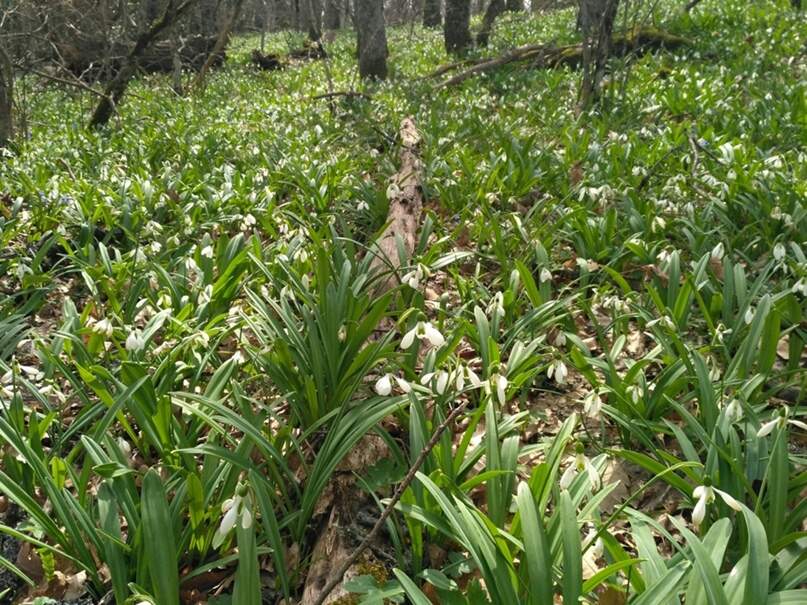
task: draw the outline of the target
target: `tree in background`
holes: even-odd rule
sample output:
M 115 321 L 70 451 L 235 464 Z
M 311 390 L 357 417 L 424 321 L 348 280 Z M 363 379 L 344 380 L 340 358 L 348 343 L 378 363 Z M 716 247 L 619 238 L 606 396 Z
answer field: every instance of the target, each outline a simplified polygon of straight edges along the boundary
M 446 52 L 454 54 L 458 54 L 462 53 L 470 47 L 472 40 L 470 30 L 470 0 L 446 0 L 445 8 L 444 37 Z
M 355 4 L 356 12 L 356 23 L 358 50 L 359 71 L 361 78 L 368 78 L 385 79 L 387 75 L 387 64 L 386 60 L 388 52 L 385 25 L 383 0 L 357 0 Z
M 619 0 L 579 0 L 579 15 L 578 20 L 583 36 L 583 72 L 579 100 L 579 106 L 584 109 L 597 99 L 607 60 L 609 56 L 614 24 Z
M 440 26 L 442 22 L 441 5 L 441 0 L 424 0 L 423 7 L 423 23 L 424 27 L 436 28 Z

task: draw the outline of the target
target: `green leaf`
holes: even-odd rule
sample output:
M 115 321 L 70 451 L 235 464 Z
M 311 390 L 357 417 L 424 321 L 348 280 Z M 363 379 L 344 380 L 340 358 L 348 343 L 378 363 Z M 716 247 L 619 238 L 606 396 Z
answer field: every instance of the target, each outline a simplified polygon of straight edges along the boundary
M 143 554 L 147 563 L 156 601 L 161 605 L 179 605 L 179 582 L 177 552 L 173 528 L 171 521 L 166 494 L 159 474 L 152 468 L 146 474 L 143 480 L 143 487 L 141 503 L 141 515 L 144 533 Z

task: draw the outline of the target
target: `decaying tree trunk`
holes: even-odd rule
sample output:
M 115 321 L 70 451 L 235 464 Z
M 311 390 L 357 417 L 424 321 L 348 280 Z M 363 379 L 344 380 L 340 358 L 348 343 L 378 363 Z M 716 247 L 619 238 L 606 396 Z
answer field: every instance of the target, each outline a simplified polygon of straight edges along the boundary
M 181 4 L 177 4 L 176 0 L 170 0 L 161 18 L 151 24 L 148 29 L 139 36 L 134 46 L 125 58 L 117 73 L 109 82 L 104 91 L 104 95 L 99 102 L 90 121 L 90 127 L 97 127 L 105 125 L 111 117 L 137 68 L 138 61 L 148 48 L 162 33 L 173 25 L 193 4 L 195 0 L 184 0 Z
M 468 49 L 472 42 L 470 30 L 470 0 L 446 0 L 445 9 L 444 32 L 444 38 L 446 51 L 453 54 L 461 53 Z
M 579 16 L 581 28 L 583 35 L 582 50 L 583 70 L 579 101 L 579 106 L 586 109 L 598 96 L 607 61 L 611 51 L 610 47 L 618 5 L 618 0 L 579 0 Z
M 423 7 L 423 26 L 432 28 L 439 27 L 442 21 L 441 8 L 441 0 L 424 0 Z
M 515 48 L 500 56 L 480 59 L 460 61 L 442 66 L 432 73 L 426 78 L 436 78 L 453 71 L 465 69 L 434 87 L 439 88 L 457 85 L 469 78 L 512 63 L 525 63 L 534 68 L 551 68 L 563 66 L 579 67 L 583 60 L 583 44 L 556 47 L 544 44 L 532 44 Z M 691 40 L 662 31 L 650 28 L 636 28 L 628 32 L 613 36 L 610 46 L 613 55 L 623 56 L 629 53 L 647 51 L 653 49 L 673 49 L 691 44 Z
M 505 11 L 505 0 L 490 0 L 490 1 L 483 17 L 482 26 L 477 36 L 476 41 L 478 46 L 487 46 L 492 32 L 494 22 L 499 15 Z
M 393 176 L 390 188 L 393 194 L 390 200 L 386 228 L 377 242 L 376 257 L 373 262 L 373 270 L 378 271 L 398 270 L 407 260 L 399 258 L 399 239 L 405 252 L 409 258 L 415 249 L 417 233 L 424 201 L 422 184 L 423 180 L 423 167 L 419 155 L 419 148 L 421 140 L 413 119 L 409 117 L 402 121 L 400 131 L 401 144 L 400 159 L 400 170 Z M 391 288 L 398 282 L 394 275 L 387 278 L 380 287 L 385 290 Z
M 13 67 L 9 56 L 5 49 L 0 44 L 0 148 L 5 147 L 13 135 L 13 88 L 14 78 Z
M 384 16 L 383 0 L 356 0 L 357 17 L 356 22 L 358 51 L 359 73 L 362 78 L 370 78 L 385 79 L 387 75 L 387 64 L 386 60 L 388 52 Z

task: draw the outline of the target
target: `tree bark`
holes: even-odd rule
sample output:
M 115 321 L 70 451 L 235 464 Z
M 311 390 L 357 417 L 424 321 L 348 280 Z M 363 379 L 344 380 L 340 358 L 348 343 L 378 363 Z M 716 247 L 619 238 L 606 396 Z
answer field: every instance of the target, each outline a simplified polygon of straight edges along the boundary
M 478 46 L 487 46 L 492 32 L 494 22 L 499 15 L 504 12 L 506 7 L 505 0 L 490 0 L 484 15 L 481 29 L 477 35 L 476 41 Z
M 195 0 L 184 0 L 181 4 L 177 5 L 175 0 L 170 0 L 167 7 L 161 18 L 149 25 L 148 29 L 139 36 L 134 46 L 124 59 L 122 64 L 116 75 L 110 80 L 105 89 L 104 94 L 97 106 L 90 121 L 90 127 L 97 127 L 105 125 L 111 117 L 117 105 L 124 94 L 129 83 L 137 68 L 137 62 L 149 47 L 162 33 L 173 25 L 193 4 Z
M 341 12 L 339 4 L 339 0 L 326 0 L 324 20 L 324 28 L 331 31 L 340 29 L 341 25 Z
M 300 3 L 299 8 L 302 20 L 301 29 L 306 32 L 310 40 L 315 41 L 321 39 L 322 21 L 321 13 L 322 9 L 320 0 L 299 0 Z
M 516 12 L 525 11 L 524 0 L 506 0 L 506 10 Z
M 470 0 L 446 0 L 444 28 L 444 38 L 446 51 L 449 53 L 462 53 L 470 46 L 472 41 L 470 31 Z
M 206 75 L 210 68 L 222 52 L 229 42 L 233 28 L 239 17 L 245 0 L 234 0 L 234 4 L 230 15 L 225 24 L 223 25 L 215 44 L 202 67 L 193 82 L 190 88 L 196 88 L 202 85 Z
M 387 75 L 387 43 L 385 27 L 383 0 L 356 0 L 356 7 L 357 15 L 356 22 L 358 49 L 359 73 L 362 78 L 370 78 L 385 79 Z
M 583 35 L 583 73 L 579 98 L 579 105 L 581 109 L 588 107 L 597 99 L 600 86 L 610 52 L 613 28 L 618 6 L 618 0 L 579 0 L 579 21 Z
M 423 9 L 423 27 L 435 28 L 440 26 L 442 22 L 441 7 L 441 0 L 424 0 Z
M 9 56 L 4 48 L 0 45 L 0 148 L 5 147 L 13 135 L 13 85 L 14 79 L 13 67 Z

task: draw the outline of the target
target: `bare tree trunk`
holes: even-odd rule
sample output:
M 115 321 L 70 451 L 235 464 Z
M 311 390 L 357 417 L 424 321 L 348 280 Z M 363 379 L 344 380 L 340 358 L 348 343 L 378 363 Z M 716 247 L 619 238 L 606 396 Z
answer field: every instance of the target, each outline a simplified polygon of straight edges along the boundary
M 5 147 L 13 135 L 13 90 L 14 76 L 12 63 L 4 47 L 0 46 L 0 148 Z
M 494 22 L 499 15 L 505 11 L 505 0 L 490 0 L 490 1 L 484 15 L 481 29 L 477 35 L 476 41 L 478 46 L 487 46 L 492 32 Z
M 138 61 L 149 47 L 164 31 L 172 26 L 193 4 L 195 0 L 185 0 L 177 6 L 175 0 L 170 0 L 162 17 L 150 25 L 147 30 L 139 36 L 133 48 L 124 59 L 120 68 L 115 77 L 110 80 L 105 89 L 104 94 L 97 106 L 90 121 L 90 127 L 97 127 L 105 125 L 111 117 L 117 105 L 125 92 L 130 80 L 136 71 Z
M 516 12 L 525 11 L 524 0 L 506 0 L 506 10 Z
M 340 29 L 341 25 L 341 12 L 338 0 L 326 0 L 324 19 L 324 28 L 331 31 Z
M 436 28 L 440 26 L 442 22 L 441 7 L 441 0 L 424 0 L 423 7 L 423 23 L 424 27 Z
M 462 53 L 470 46 L 472 41 L 470 31 L 470 0 L 446 0 L 446 5 L 444 27 L 444 38 L 446 51 L 450 53 Z
M 184 93 L 182 83 L 182 66 L 181 53 L 184 43 L 181 37 L 178 36 L 174 41 L 172 52 L 172 87 L 175 93 L 181 97 Z
M 234 4 L 230 15 L 225 24 L 223 25 L 215 44 L 202 67 L 193 82 L 190 88 L 196 88 L 202 85 L 206 75 L 210 68 L 229 42 L 232 30 L 240 15 L 243 6 L 244 0 L 234 0 Z
M 301 17 L 301 25 L 300 29 L 305 30 L 310 40 L 315 41 L 319 40 L 321 36 L 322 23 L 321 14 L 321 5 L 319 0 L 299 0 L 299 9 Z
M 609 56 L 614 23 L 618 6 L 618 0 L 579 0 L 579 20 L 583 35 L 583 74 L 579 99 L 579 105 L 581 109 L 587 107 L 597 99 L 607 60 Z
M 358 50 L 359 73 L 362 78 L 372 78 L 385 79 L 387 75 L 387 43 L 384 16 L 383 0 L 356 0 L 355 6 L 357 15 L 356 22 Z

